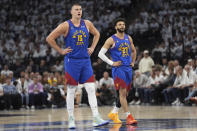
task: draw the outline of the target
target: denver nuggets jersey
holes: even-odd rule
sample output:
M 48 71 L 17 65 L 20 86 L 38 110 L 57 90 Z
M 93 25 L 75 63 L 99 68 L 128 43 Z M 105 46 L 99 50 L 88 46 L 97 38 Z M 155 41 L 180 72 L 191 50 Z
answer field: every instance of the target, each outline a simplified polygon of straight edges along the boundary
M 122 61 L 122 65 L 128 66 L 130 65 L 132 61 L 131 52 L 131 44 L 129 40 L 129 38 L 127 34 L 125 34 L 124 37 L 124 39 L 121 39 L 119 38 L 115 35 L 112 36 L 113 39 L 115 43 L 115 46 L 109 49 L 112 59 L 114 62 L 117 61 Z
M 66 56 L 66 57 L 76 59 L 85 59 L 90 58 L 88 54 L 88 51 L 87 50 L 89 42 L 88 43 L 89 37 L 89 33 L 86 27 L 84 20 L 81 20 L 80 23 L 79 27 L 74 26 L 74 25 L 71 20 L 66 21 L 68 22 L 69 26 L 69 30 L 67 35 L 64 39 L 66 47 L 67 49 L 67 47 L 71 47 L 72 50 L 73 48 L 72 52 L 68 53 Z

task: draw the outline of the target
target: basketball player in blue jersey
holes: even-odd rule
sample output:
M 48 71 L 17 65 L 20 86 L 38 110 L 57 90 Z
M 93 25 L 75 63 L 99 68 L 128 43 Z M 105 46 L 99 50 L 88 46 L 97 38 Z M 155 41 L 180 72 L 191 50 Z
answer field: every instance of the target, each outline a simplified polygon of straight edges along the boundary
M 108 117 L 114 121 L 114 123 L 121 123 L 121 121 L 118 116 L 118 111 L 121 106 L 122 106 L 126 116 L 127 122 L 128 125 L 132 124 L 136 124 L 137 122 L 128 110 L 127 97 L 128 91 L 129 91 L 131 87 L 132 77 L 132 68 L 134 65 L 136 57 L 136 50 L 135 48 L 131 37 L 125 33 L 125 23 L 124 19 L 120 18 L 116 20 L 115 24 L 116 34 L 112 35 L 111 37 L 107 39 L 100 51 L 98 55 L 101 59 L 107 63 L 112 66 L 112 75 L 114 80 L 114 84 L 117 91 L 116 105 L 112 111 L 108 114 Z M 109 50 L 112 60 L 111 60 L 104 54 Z
M 86 90 L 88 94 L 89 104 L 90 104 L 93 115 L 93 126 L 101 126 L 109 123 L 108 121 L 104 121 L 100 116 L 98 112 L 96 95 L 95 94 L 94 80 L 93 71 L 91 65 L 90 55 L 92 54 L 98 42 L 100 35 L 98 31 L 90 21 L 81 19 L 82 15 L 82 8 L 80 4 L 74 4 L 71 9 L 71 12 L 72 18 L 60 24 L 57 28 L 52 31 L 46 39 L 49 45 L 59 52 L 60 54 L 65 55 L 65 76 L 67 84 L 67 109 L 69 118 L 68 119 L 68 125 L 69 129 L 76 128 L 75 124 L 74 113 L 74 99 L 75 91 L 79 83 L 84 85 Z M 57 44 L 55 40 L 55 39 L 60 36 L 63 35 L 64 37 L 66 49 L 61 49 Z M 89 37 L 89 33 L 90 33 L 94 36 L 92 44 L 90 48 L 88 48 Z

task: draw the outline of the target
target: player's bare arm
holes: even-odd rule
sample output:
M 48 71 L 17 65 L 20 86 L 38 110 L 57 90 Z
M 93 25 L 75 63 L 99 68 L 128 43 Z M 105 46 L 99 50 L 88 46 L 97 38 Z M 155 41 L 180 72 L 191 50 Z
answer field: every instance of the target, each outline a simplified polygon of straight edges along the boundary
M 98 55 L 99 57 L 100 58 L 104 61 L 110 65 L 115 66 L 120 66 L 122 62 L 120 61 L 113 62 L 113 61 L 108 58 L 107 57 L 105 54 L 109 48 L 113 47 L 114 43 L 114 41 L 112 37 L 108 38 L 105 42 Z
M 66 36 L 68 32 L 69 26 L 67 22 L 63 22 L 65 23 L 62 23 L 56 28 L 47 36 L 46 40 L 48 44 L 62 55 L 66 55 L 68 53 L 72 51 L 73 50 L 69 47 L 65 49 L 61 49 L 57 44 L 55 40 L 57 40 L 55 39 L 62 35 Z
M 133 42 L 132 38 L 129 36 L 129 40 L 131 44 L 131 48 L 132 52 L 131 50 L 132 54 L 132 61 L 131 65 L 133 68 L 135 63 L 136 57 L 136 50 L 134 45 Z
M 85 23 L 89 31 L 92 35 L 94 35 L 93 41 L 90 48 L 88 48 L 88 53 L 90 56 L 93 52 L 98 42 L 100 37 L 100 33 L 99 32 L 95 27 L 92 22 L 88 21 L 90 20 L 85 20 Z

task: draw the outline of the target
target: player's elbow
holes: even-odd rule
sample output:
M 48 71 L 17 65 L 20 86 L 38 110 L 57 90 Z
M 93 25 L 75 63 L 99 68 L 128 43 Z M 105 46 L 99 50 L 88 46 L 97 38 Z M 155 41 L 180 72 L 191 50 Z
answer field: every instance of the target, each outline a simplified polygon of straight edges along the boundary
M 101 58 L 102 54 L 101 50 L 100 52 L 99 50 L 98 57 Z
M 100 32 L 98 31 L 96 31 L 95 36 L 99 38 L 100 38 Z
M 98 35 L 100 38 L 100 32 L 98 30 Z
M 49 36 L 46 37 L 46 41 L 49 45 L 53 39 Z
M 48 35 L 46 38 L 46 42 L 49 43 L 50 39 L 50 37 Z

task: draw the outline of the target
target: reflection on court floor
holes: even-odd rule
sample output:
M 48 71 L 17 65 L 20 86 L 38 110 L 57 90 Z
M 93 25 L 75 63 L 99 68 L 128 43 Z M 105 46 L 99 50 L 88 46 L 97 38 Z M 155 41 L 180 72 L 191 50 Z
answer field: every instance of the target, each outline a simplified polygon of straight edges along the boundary
M 126 125 L 125 117 L 123 111 L 120 111 L 120 119 L 124 122 L 121 124 L 114 124 L 110 120 L 110 124 L 96 128 L 92 127 L 92 115 L 91 111 L 89 107 L 81 107 L 75 109 L 76 123 L 77 128 L 73 130 L 69 130 L 68 127 L 67 117 L 68 115 L 65 108 L 57 109 L 30 110 L 23 109 L 21 110 L 0 111 L 0 131 L 59 131 L 116 131 L 134 131 L 143 130 L 176 131 L 197 131 L 197 111 L 196 107 L 176 106 L 134 106 L 130 106 L 129 109 L 133 113 L 135 117 L 138 121 L 138 125 Z M 108 119 L 107 115 L 110 111 L 112 107 L 106 106 L 108 107 L 100 107 L 99 110 L 103 119 L 107 120 Z
M 150 130 L 169 129 L 175 129 L 188 128 L 186 129 L 193 128 L 197 128 L 197 119 L 138 119 L 138 124 L 136 125 L 126 125 L 126 123 L 127 122 L 123 121 L 123 124 L 113 124 L 111 121 L 109 125 L 107 125 L 103 126 L 94 128 L 91 126 L 92 122 L 91 120 L 76 121 L 77 128 L 76 129 L 72 129 L 72 131 L 84 131 L 82 130 L 89 131 L 116 131 L 127 130 L 131 131 L 140 130 Z M 65 121 L 56 121 L 54 122 L 46 122 L 30 123 L 12 124 L 8 124 L 0 125 L 0 129 L 3 129 L 7 131 L 14 131 L 18 130 L 29 131 L 42 131 L 46 130 L 51 131 L 57 131 L 55 130 L 61 131 L 70 130 L 67 128 L 67 124 L 69 124 Z

